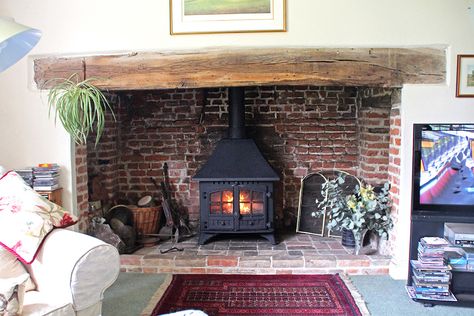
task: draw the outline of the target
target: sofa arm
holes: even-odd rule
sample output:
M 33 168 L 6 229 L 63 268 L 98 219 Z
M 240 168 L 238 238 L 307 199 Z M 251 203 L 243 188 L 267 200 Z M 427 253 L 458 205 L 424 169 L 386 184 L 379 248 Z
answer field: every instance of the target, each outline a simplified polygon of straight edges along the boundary
M 37 286 L 37 290 L 57 299 L 71 302 L 76 311 L 81 311 L 102 301 L 104 291 L 117 279 L 120 268 L 120 258 L 116 248 L 100 240 L 87 235 L 64 229 L 55 229 L 46 238 L 39 253 L 35 260 L 28 268 Z

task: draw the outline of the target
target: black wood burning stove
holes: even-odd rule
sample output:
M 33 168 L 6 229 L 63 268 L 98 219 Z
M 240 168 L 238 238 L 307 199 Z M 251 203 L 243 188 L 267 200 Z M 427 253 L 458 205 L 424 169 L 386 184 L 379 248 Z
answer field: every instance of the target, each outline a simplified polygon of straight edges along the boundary
M 273 182 L 278 181 L 279 177 L 271 167 L 261 153 L 252 139 L 245 138 L 245 113 L 244 88 L 229 88 L 229 137 L 218 142 L 217 146 L 209 159 L 196 174 L 192 179 L 199 182 L 200 198 L 200 231 L 199 244 L 203 244 L 215 235 L 228 233 L 237 234 L 257 233 L 264 237 L 272 243 L 276 244 L 274 232 Z

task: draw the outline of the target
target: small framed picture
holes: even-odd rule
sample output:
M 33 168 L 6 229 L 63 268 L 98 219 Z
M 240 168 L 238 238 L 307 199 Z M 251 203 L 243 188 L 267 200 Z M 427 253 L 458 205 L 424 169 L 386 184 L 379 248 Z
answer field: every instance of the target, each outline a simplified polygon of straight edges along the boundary
M 183 34 L 229 33 L 232 32 L 271 32 L 286 31 L 286 23 L 285 12 L 286 0 L 170 0 L 170 35 Z
M 456 97 L 474 97 L 474 55 L 457 55 L 457 70 L 456 93 Z

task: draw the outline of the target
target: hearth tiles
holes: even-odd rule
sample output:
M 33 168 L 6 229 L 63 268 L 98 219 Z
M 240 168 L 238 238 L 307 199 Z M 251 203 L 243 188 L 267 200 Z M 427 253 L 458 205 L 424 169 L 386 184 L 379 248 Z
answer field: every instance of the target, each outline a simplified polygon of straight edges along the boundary
M 226 274 L 309 274 L 344 273 L 353 275 L 362 274 L 388 274 L 390 256 L 374 255 L 352 255 L 353 248 L 342 247 L 339 239 L 300 234 L 284 235 L 279 245 L 271 245 L 266 239 L 252 238 L 221 238 L 204 245 L 198 245 L 197 237 L 180 242 L 177 246 L 184 250 L 180 252 L 172 252 L 161 254 L 160 250 L 169 249 L 172 245 L 171 241 L 163 242 L 156 246 L 143 248 L 131 255 L 121 255 L 121 271 L 126 272 L 155 273 L 203 273 Z

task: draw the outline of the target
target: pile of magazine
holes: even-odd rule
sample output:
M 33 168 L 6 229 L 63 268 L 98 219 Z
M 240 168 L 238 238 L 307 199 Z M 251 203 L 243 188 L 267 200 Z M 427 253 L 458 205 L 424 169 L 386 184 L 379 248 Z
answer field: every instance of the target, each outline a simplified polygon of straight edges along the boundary
M 33 168 L 34 179 L 33 182 L 33 189 L 39 191 L 52 191 L 59 188 L 59 166 L 56 164 L 39 164 L 39 166 Z
M 444 248 L 450 245 L 444 238 L 434 237 L 422 237 L 418 244 L 418 260 L 411 260 L 411 264 L 413 272 L 412 279 L 412 286 L 407 286 L 407 291 L 411 298 L 431 300 L 452 301 L 456 301 L 456 299 L 450 290 L 451 274 L 451 268 L 445 264 L 444 257 Z

